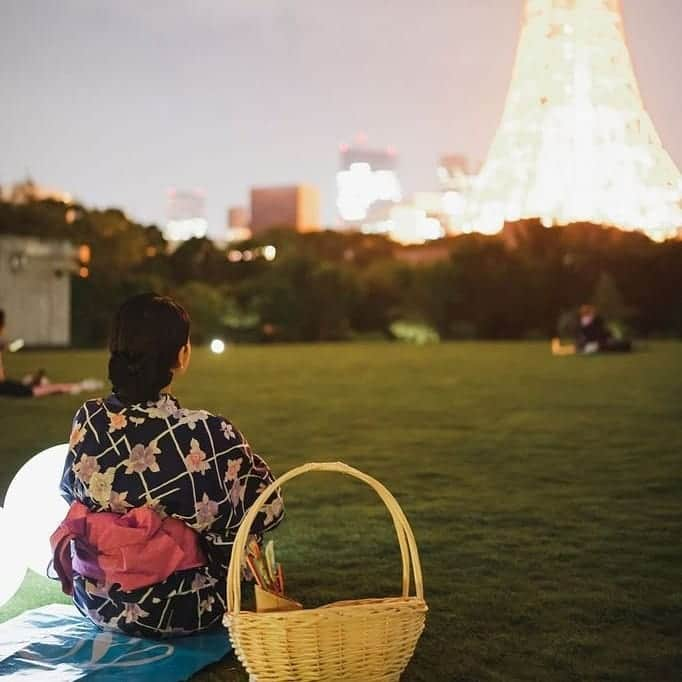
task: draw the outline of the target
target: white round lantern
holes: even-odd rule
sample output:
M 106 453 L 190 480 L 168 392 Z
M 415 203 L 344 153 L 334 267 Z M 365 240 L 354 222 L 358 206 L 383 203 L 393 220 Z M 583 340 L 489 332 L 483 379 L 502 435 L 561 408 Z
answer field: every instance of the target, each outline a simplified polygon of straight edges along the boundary
M 211 340 L 210 347 L 211 351 L 215 354 L 222 354 L 225 349 L 225 342 L 220 339 L 215 339 Z
M 0 506 L 0 545 L 3 549 L 2 558 L 0 562 L 0 608 L 10 600 L 22 584 L 26 573 L 26 558 L 20 550 L 21 545 L 18 532 L 7 512 Z
M 45 577 L 49 562 L 52 556 L 49 539 L 68 512 L 68 505 L 59 493 L 59 486 L 67 453 L 69 448 L 68 444 L 61 444 L 47 449 L 35 455 L 22 466 L 10 484 L 5 497 L 5 523 L 9 520 L 21 539 L 21 552 L 25 561 L 32 570 Z

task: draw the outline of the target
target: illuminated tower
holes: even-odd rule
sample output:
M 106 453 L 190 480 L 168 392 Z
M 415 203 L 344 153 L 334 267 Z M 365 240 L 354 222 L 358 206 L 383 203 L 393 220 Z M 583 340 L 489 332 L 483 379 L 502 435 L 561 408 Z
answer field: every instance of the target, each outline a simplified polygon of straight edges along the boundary
M 526 0 L 523 24 L 511 82 L 502 119 L 470 198 L 465 229 L 489 233 L 497 232 L 505 222 L 538 217 L 546 226 L 582 221 L 644 231 L 654 239 L 672 236 L 682 224 L 682 181 L 677 167 L 663 148 L 650 117 L 644 108 L 625 40 L 619 0 Z

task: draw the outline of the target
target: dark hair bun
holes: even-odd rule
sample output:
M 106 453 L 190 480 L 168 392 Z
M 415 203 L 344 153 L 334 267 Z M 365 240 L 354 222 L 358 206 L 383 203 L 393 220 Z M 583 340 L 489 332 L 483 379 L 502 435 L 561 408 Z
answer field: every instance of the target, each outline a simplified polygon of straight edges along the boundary
M 151 294 L 142 294 L 129 299 L 122 304 L 114 319 L 110 343 L 109 377 L 114 391 L 123 402 L 131 404 L 157 400 L 162 389 L 171 383 L 179 351 L 189 338 L 189 317 L 183 308 L 169 298 Z
M 131 355 L 125 352 L 113 352 L 110 358 L 109 365 L 109 378 L 115 391 L 123 401 L 130 403 L 136 403 L 156 399 L 161 389 L 170 384 L 172 380 L 172 373 L 169 367 L 160 367 L 156 357 L 149 355 Z

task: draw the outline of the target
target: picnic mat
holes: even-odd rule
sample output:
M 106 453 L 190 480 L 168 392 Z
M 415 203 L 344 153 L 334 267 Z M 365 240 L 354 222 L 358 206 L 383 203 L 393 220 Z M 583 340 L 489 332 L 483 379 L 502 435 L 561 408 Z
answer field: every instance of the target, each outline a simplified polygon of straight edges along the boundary
M 207 633 L 166 640 L 154 640 L 129 637 L 119 633 L 100 630 L 82 616 L 73 605 L 53 604 L 28 611 L 0 625 L 0 678 L 8 680 L 46 682 L 72 682 L 84 680 L 91 682 L 148 682 L 154 679 L 173 682 L 189 679 L 194 673 L 224 657 L 232 648 L 225 630 L 219 629 Z

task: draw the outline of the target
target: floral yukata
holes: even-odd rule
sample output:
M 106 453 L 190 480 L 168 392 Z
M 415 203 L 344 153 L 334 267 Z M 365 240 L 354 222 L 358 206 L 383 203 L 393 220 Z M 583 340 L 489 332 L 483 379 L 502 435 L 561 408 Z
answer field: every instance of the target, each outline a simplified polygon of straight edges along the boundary
M 73 599 L 80 611 L 102 628 L 119 630 L 132 635 L 164 637 L 186 634 L 207 629 L 220 622 L 225 609 L 226 575 L 233 541 L 242 520 L 260 492 L 273 480 L 269 467 L 250 447 L 242 435 L 229 421 L 206 412 L 183 409 L 174 397 L 164 394 L 157 403 L 125 405 L 113 394 L 107 398 L 87 401 L 76 414 L 61 485 L 62 494 L 69 504 L 77 500 L 93 511 L 110 511 L 122 514 L 134 507 L 149 506 L 163 517 L 171 516 L 183 521 L 199 533 L 207 561 L 205 567 L 174 572 L 161 583 L 127 592 L 116 583 L 109 585 L 96 582 L 78 574 L 74 574 Z M 276 493 L 257 516 L 251 532 L 258 535 L 278 524 L 283 514 L 282 498 Z

